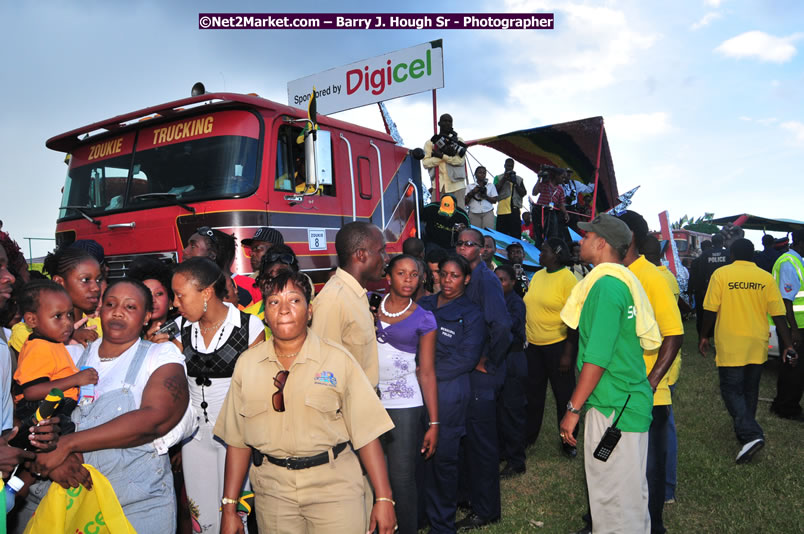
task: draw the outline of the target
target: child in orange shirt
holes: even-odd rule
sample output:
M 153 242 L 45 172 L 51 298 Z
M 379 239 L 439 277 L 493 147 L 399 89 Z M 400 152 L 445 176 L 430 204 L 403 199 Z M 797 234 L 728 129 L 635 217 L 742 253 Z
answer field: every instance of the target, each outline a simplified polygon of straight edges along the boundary
M 80 385 L 97 384 L 98 376 L 96 369 L 78 370 L 64 345 L 72 336 L 74 320 L 73 304 L 67 292 L 60 284 L 47 280 L 35 280 L 24 286 L 19 302 L 26 323 L 34 331 L 23 346 L 19 356 L 12 389 L 15 394 L 15 414 L 20 420 L 29 417 L 53 387 L 63 391 L 65 398 L 55 415 L 62 415 L 62 424 L 69 422 L 69 415 L 76 406 Z

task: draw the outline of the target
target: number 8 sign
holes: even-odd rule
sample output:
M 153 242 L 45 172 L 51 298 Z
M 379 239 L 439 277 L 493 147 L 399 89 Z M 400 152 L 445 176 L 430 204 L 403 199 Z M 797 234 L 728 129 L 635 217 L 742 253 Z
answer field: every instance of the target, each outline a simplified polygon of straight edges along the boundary
M 316 250 L 326 250 L 327 248 L 326 232 L 325 229 L 314 229 L 310 228 L 308 231 L 308 240 L 309 250 L 313 251 Z

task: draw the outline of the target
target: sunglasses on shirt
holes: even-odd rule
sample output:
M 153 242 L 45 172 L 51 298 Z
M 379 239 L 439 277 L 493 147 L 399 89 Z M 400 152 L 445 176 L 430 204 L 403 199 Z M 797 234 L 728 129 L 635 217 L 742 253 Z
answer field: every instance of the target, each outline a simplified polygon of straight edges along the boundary
M 280 370 L 273 380 L 274 386 L 277 387 L 277 391 L 272 394 L 272 403 L 273 409 L 277 412 L 284 412 L 285 408 L 283 391 L 290 371 L 284 370 Z

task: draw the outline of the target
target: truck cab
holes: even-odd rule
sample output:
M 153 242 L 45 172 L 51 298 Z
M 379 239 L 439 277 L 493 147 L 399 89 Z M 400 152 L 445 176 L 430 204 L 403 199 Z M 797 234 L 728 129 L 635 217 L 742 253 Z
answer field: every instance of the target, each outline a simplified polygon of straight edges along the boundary
M 387 134 L 321 115 L 313 143 L 303 135 L 307 112 L 255 96 L 230 93 L 206 93 L 129 113 L 79 128 L 47 140 L 47 147 L 70 155 L 56 230 L 57 246 L 79 239 L 94 239 L 104 247 L 113 277 L 124 276 L 129 263 L 139 255 L 153 256 L 166 261 L 180 261 L 185 244 L 198 227 L 208 226 L 234 235 L 239 240 L 251 237 L 260 226 L 276 227 L 299 257 L 300 266 L 318 284 L 323 284 L 330 269 L 336 264 L 334 238 L 341 226 L 354 220 L 371 221 L 383 230 L 390 252 L 401 250 L 401 242 L 417 233 L 422 190 L 419 162 Z M 242 248 L 238 248 L 232 271 L 244 274 L 252 270 Z

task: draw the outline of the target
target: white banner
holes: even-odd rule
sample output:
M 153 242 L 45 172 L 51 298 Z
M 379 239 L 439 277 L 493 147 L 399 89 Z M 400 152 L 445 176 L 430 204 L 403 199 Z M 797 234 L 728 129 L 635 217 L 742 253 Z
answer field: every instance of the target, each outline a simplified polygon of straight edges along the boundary
M 354 63 L 288 82 L 288 102 L 290 106 L 306 109 L 314 85 L 317 98 L 317 112 L 325 115 L 399 97 L 444 87 L 442 40 L 438 40 Z

